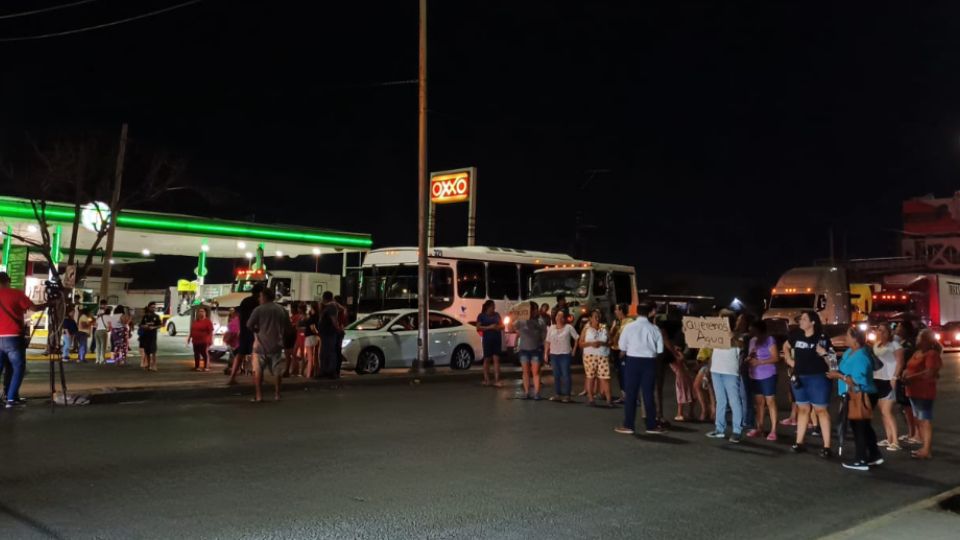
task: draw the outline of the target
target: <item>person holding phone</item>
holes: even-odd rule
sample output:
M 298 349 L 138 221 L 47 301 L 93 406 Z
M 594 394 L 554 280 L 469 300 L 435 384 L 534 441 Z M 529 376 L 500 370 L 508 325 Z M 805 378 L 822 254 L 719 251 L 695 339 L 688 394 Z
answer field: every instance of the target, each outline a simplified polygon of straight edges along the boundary
M 798 320 L 799 329 L 791 334 L 782 349 L 785 363 L 795 370 L 796 379 L 792 384 L 798 411 L 796 442 L 790 447 L 794 453 L 805 452 L 805 435 L 813 413 L 817 417 L 822 435 L 823 446 L 818 455 L 825 459 L 831 457 L 831 420 L 828 408 L 831 397 L 832 384 L 827 377 L 828 372 L 837 365 L 836 356 L 829 339 L 823 332 L 820 317 L 815 311 L 809 310 L 803 311 Z
M 140 346 L 143 352 L 143 356 L 141 360 L 141 367 L 146 370 L 153 372 L 158 371 L 157 366 L 157 339 L 158 331 L 161 326 L 161 319 L 155 312 L 156 305 L 155 302 L 149 302 L 145 308 L 144 314 L 140 322 L 139 329 L 141 333 L 139 338 Z

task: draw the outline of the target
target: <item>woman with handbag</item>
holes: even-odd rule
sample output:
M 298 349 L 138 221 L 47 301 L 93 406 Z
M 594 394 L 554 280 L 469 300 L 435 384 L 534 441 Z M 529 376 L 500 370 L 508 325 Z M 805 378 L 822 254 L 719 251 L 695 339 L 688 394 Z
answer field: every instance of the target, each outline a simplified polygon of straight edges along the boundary
M 837 370 L 828 372 L 827 377 L 838 381 L 838 394 L 844 398 L 848 418 L 853 431 L 856 448 L 854 461 L 842 463 L 844 468 L 861 471 L 869 471 L 870 467 L 882 464 L 884 461 L 877 445 L 877 439 L 871 423 L 873 410 L 878 400 L 877 389 L 874 382 L 875 363 L 872 348 L 867 345 L 865 333 L 852 325 L 846 335 L 848 350 L 844 353 Z
M 922 438 L 922 449 L 911 452 L 911 457 L 917 459 L 931 459 L 932 431 L 932 411 L 935 398 L 937 381 L 942 364 L 941 349 L 932 330 L 926 328 L 918 335 L 916 351 L 908 362 L 902 380 L 906 387 L 906 393 L 910 400 L 912 411 L 919 426 L 919 430 Z

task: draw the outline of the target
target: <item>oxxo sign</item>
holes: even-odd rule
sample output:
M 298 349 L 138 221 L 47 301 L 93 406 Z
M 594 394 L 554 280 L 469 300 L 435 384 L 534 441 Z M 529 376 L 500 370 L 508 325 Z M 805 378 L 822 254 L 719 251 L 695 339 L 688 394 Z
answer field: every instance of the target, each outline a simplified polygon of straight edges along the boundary
M 431 202 L 435 204 L 443 204 L 464 202 L 470 199 L 470 185 L 473 179 L 469 170 L 463 170 L 450 173 L 440 174 L 436 174 L 431 177 L 430 190 Z

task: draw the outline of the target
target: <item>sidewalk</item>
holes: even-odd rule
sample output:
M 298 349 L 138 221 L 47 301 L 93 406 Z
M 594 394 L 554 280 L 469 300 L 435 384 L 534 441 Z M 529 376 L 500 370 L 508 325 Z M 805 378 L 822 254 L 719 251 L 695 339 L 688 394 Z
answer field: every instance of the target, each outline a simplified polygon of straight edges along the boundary
M 68 396 L 88 395 L 92 404 L 161 399 L 204 398 L 252 394 L 252 375 L 238 376 L 239 385 L 227 386 L 229 377 L 224 374 L 225 363 L 213 363 L 210 372 L 193 372 L 193 359 L 158 359 L 158 372 L 146 372 L 139 368 L 139 357 L 132 357 L 128 366 L 81 364 L 74 362 L 64 364 Z M 479 381 L 482 377 L 481 367 L 475 366 L 469 370 L 455 371 L 445 367 L 438 367 L 431 373 L 412 375 L 405 369 L 386 369 L 375 375 L 360 375 L 346 370 L 339 381 L 290 378 L 284 379 L 284 390 L 288 392 L 313 388 L 320 389 L 340 386 L 394 384 L 417 384 L 427 382 Z M 26 376 L 20 392 L 25 399 L 50 401 L 50 386 L 49 363 L 35 360 L 28 363 Z M 514 366 L 505 366 L 501 369 L 507 380 L 516 378 L 520 370 Z M 267 373 L 264 383 L 267 394 L 272 393 L 272 377 Z M 56 391 L 60 391 L 59 366 L 55 374 Z
M 820 540 L 875 540 L 880 538 L 895 540 L 915 540 L 919 538 L 926 540 L 952 540 L 958 538 L 958 530 L 960 530 L 960 507 L 956 499 L 960 494 L 960 487 L 913 504 L 845 530 L 825 537 Z M 945 505 L 951 507 L 952 511 L 944 508 Z

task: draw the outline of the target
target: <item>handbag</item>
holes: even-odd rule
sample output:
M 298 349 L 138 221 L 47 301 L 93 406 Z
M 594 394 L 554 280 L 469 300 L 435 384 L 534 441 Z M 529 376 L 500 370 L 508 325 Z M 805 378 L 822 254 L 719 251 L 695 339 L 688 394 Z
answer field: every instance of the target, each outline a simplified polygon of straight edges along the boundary
M 850 420 L 871 420 L 873 413 L 873 407 L 868 394 L 851 388 L 848 392 L 847 397 L 847 418 Z

